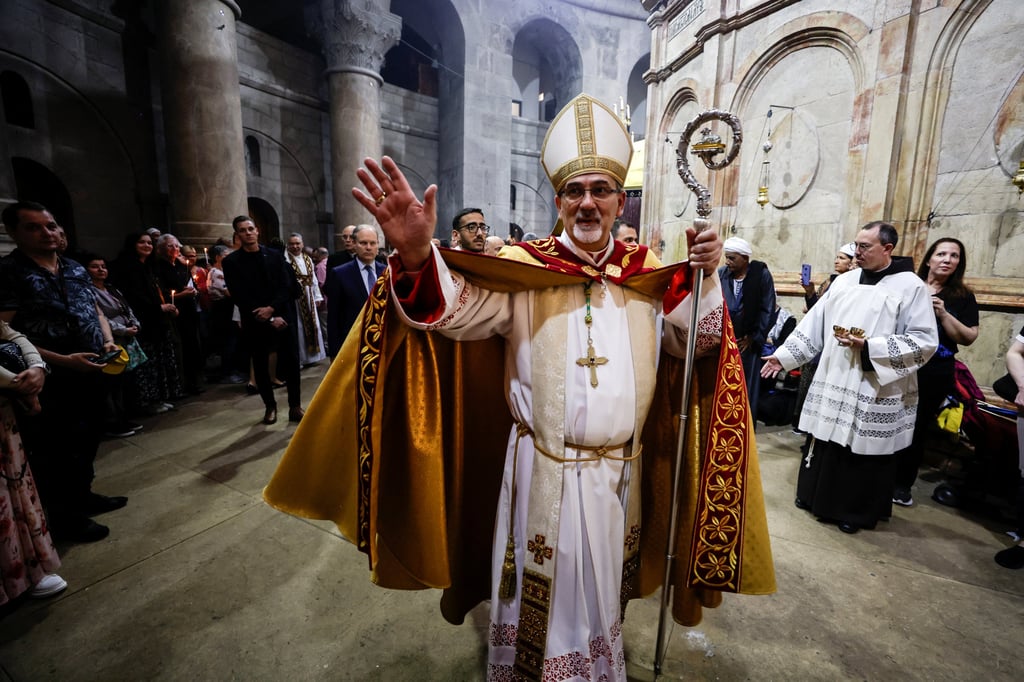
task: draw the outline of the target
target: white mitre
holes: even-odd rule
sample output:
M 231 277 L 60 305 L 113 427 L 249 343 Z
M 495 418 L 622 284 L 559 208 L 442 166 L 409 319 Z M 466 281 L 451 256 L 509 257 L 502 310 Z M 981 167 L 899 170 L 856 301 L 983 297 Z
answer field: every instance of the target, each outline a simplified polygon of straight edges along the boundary
M 615 178 L 620 184 L 624 183 L 633 152 L 631 136 L 620 118 L 607 106 L 586 94 L 580 94 L 568 103 L 558 114 L 548 128 L 541 150 L 541 162 L 556 193 L 573 177 L 589 173 L 604 172 Z

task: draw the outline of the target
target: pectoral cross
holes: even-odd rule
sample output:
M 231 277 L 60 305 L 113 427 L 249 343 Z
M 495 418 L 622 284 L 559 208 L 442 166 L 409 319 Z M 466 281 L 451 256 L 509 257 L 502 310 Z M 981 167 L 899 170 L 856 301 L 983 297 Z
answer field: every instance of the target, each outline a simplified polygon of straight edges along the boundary
M 590 372 L 590 385 L 595 388 L 598 386 L 597 367 L 608 363 L 608 358 L 597 356 L 592 344 L 588 343 L 587 355 L 576 360 L 576 364 L 581 367 L 589 368 Z

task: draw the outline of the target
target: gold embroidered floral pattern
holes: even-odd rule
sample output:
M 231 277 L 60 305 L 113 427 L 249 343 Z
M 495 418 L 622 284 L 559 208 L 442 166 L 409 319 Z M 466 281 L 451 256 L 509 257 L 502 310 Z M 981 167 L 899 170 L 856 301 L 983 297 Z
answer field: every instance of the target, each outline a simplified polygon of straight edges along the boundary
M 358 530 L 357 546 L 359 550 L 369 553 L 371 537 L 370 526 L 370 495 L 374 453 L 372 447 L 372 420 L 376 383 L 381 355 L 381 350 L 390 285 L 390 270 L 386 270 L 383 276 L 378 279 L 370 297 L 362 320 L 361 341 L 359 352 L 360 369 L 358 379 L 357 413 L 358 421 L 358 467 L 359 471 Z
M 706 460 L 700 482 L 696 513 L 696 532 L 691 550 L 693 573 L 689 578 L 689 587 L 705 587 L 728 591 L 738 591 L 740 576 L 737 551 L 742 534 L 742 519 L 741 514 L 742 490 L 748 462 L 749 406 L 737 346 L 727 311 L 723 317 L 721 364 L 725 367 L 715 393 L 713 406 L 714 416 L 705 453 Z
M 632 552 L 638 547 L 640 536 L 640 526 L 636 524 L 631 526 L 625 540 L 625 545 L 628 551 Z

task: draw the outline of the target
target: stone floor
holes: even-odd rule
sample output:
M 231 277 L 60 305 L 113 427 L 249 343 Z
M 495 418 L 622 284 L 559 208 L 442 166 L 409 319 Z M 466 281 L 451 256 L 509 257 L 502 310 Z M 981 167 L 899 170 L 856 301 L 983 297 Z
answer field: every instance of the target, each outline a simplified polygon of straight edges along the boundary
M 486 610 L 479 606 L 463 626 L 450 626 L 437 613 L 437 592 L 393 592 L 370 584 L 365 559 L 328 524 L 296 519 L 270 509 L 259 496 L 294 428 L 285 422 L 263 427 L 261 401 L 236 387 L 217 386 L 172 412 L 148 420 L 141 435 L 104 443 L 97 465 L 97 491 L 131 496 L 128 507 L 100 519 L 112 528 L 110 538 L 95 544 L 63 547 L 61 575 L 71 584 L 66 593 L 47 601 L 21 601 L 0 613 L 0 680 L 403 680 L 481 680 L 484 671 Z M 673 628 L 662 680 L 1019 680 L 1024 678 L 1024 572 L 998 568 L 991 556 L 1009 543 L 1006 522 L 967 515 L 929 500 L 934 482 L 919 482 L 913 508 L 897 508 L 891 521 L 872 531 L 847 536 L 792 506 L 800 439 L 785 428 L 759 430 L 758 437 L 779 590 L 769 597 L 729 597 L 696 628 Z M 630 679 L 650 681 L 658 610 L 657 598 L 631 604 L 624 630 Z M 324 368 L 303 371 L 304 396 L 313 394 Z

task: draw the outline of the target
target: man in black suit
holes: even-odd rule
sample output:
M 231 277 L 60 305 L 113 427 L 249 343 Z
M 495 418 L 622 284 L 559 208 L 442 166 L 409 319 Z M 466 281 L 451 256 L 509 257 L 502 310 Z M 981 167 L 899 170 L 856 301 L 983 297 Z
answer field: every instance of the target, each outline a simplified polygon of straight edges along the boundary
M 272 351 L 277 350 L 277 375 L 286 382 L 289 407 L 288 421 L 299 422 L 304 414 L 301 404 L 297 345 L 295 300 L 299 294 L 297 282 L 282 253 L 261 246 L 258 241 L 259 231 L 252 219 L 246 216 L 238 216 L 233 221 L 233 228 L 240 241 L 240 248 L 223 259 L 223 269 L 226 285 L 240 313 L 242 334 L 245 338 L 251 351 L 255 380 L 266 409 L 263 424 L 274 424 L 277 418 L 277 406 L 268 367 L 268 356 Z
M 373 284 L 384 270 L 386 265 L 375 260 L 378 249 L 378 238 L 376 229 L 368 225 L 360 225 L 353 234 L 353 241 L 355 245 L 355 256 L 354 260 L 329 270 L 325 287 L 325 291 L 328 302 L 328 353 L 332 358 L 337 355 L 347 334 L 357 318 L 371 291 Z

